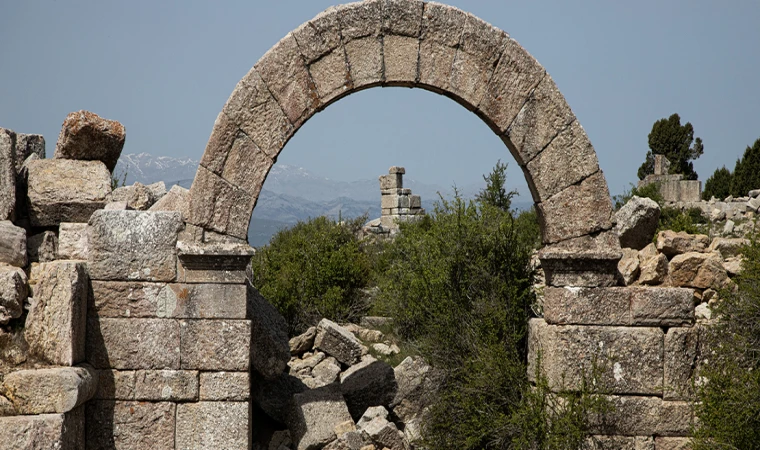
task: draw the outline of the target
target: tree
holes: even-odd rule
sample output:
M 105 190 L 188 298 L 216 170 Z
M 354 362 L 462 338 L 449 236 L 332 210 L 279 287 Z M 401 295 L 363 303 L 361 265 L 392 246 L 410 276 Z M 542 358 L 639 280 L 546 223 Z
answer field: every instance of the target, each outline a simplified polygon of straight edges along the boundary
M 675 113 L 666 119 L 661 119 L 655 122 L 648 136 L 649 151 L 647 152 L 646 159 L 638 171 L 638 179 L 643 179 L 648 175 L 654 173 L 654 154 L 663 154 L 671 163 L 670 174 L 683 174 L 686 180 L 696 180 L 699 176 L 694 170 L 692 161 L 700 157 L 703 153 L 703 146 L 701 138 L 694 138 L 693 126 L 688 122 L 682 126 L 679 114 Z
M 702 196 L 704 200 L 708 200 L 712 197 L 722 200 L 729 196 L 731 194 L 730 190 L 733 178 L 733 174 L 724 166 L 715 170 L 715 171 L 706 181 Z
M 760 188 L 760 138 L 753 143 L 752 147 L 747 147 L 741 159 L 737 160 L 730 189 L 732 195 L 736 197 L 746 196 L 750 190 L 756 189 Z
M 512 198 L 519 193 L 515 190 L 508 192 L 505 190 L 507 163 L 503 163 L 499 160 L 496 165 L 488 175 L 483 175 L 483 178 L 486 182 L 486 188 L 482 189 L 476 196 L 476 201 L 496 207 L 506 212 L 510 211 Z

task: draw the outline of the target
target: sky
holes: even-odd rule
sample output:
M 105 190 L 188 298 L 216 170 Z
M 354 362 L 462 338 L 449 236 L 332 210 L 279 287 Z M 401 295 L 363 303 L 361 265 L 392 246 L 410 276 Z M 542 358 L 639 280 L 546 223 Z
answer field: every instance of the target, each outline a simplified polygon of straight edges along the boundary
M 5 0 L 0 17 L 0 127 L 46 136 L 48 157 L 52 156 L 61 124 L 69 112 L 84 109 L 123 123 L 128 133 L 123 153 L 140 153 L 200 159 L 215 119 L 237 82 L 271 46 L 293 29 L 335 3 L 322 0 L 241 1 L 69 0 Z M 684 0 L 596 1 L 536 0 L 532 1 L 454 1 L 450 3 L 508 32 L 548 70 L 591 139 L 612 194 L 620 193 L 633 183 L 647 150 L 647 136 L 655 121 L 677 111 L 704 141 L 705 154 L 694 163 L 702 181 L 723 164 L 731 169 L 746 147 L 760 137 L 760 4 L 755 0 Z M 299 130 L 280 155 L 278 164 L 295 165 L 331 179 L 350 181 L 377 177 L 393 165 L 406 166 L 407 176 L 421 182 L 449 186 L 475 183 L 501 159 L 509 164 L 508 183 L 530 198 L 521 172 L 502 142 L 476 116 L 449 99 L 421 89 L 375 88 L 348 96 L 316 115 Z

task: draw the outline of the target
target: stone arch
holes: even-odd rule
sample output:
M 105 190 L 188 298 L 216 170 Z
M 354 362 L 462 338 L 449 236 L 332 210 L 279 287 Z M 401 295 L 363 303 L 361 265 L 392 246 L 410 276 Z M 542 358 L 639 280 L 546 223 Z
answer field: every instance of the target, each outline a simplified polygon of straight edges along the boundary
M 590 140 L 546 70 L 507 33 L 470 14 L 449 6 L 417 0 L 372 0 L 331 7 L 291 32 L 270 49 L 237 85 L 215 123 L 190 192 L 187 221 L 204 229 L 245 240 L 250 219 L 265 178 L 286 143 L 311 116 L 343 97 L 360 90 L 378 86 L 398 86 L 422 88 L 450 97 L 480 117 L 502 140 L 523 170 L 538 212 L 544 244 L 541 256 L 552 283 L 594 286 L 613 284 L 616 262 L 620 257 L 619 243 L 610 231 L 612 207 L 608 188 Z

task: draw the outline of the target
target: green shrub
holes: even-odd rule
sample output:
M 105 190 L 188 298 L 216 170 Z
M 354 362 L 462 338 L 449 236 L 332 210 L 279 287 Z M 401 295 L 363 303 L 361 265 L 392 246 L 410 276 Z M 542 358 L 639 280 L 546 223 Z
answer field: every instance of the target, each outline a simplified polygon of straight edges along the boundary
M 716 170 L 705 182 L 702 198 L 705 200 L 710 200 L 710 198 L 714 197 L 720 200 L 724 199 L 730 195 L 730 189 L 732 182 L 733 174 L 724 166 Z
M 360 317 L 367 309 L 361 291 L 367 284 L 370 274 L 368 257 L 361 249 L 355 234 L 356 230 L 366 220 L 364 216 L 346 224 L 339 224 L 325 217 L 318 217 L 279 232 L 271 239 L 270 244 L 258 250 L 252 260 L 253 284 L 280 312 L 287 319 L 290 335 L 298 334 L 324 317 L 337 321 L 348 321 Z
M 623 206 L 634 196 L 645 198 L 650 198 L 662 206 L 664 199 L 660 192 L 660 183 L 650 183 L 639 188 L 631 184 L 629 189 L 621 194 L 613 196 L 614 208 L 619 209 Z
M 665 206 L 661 208 L 661 212 L 658 225 L 657 232 L 664 230 L 671 230 L 675 232 L 679 232 L 683 231 L 692 234 L 697 234 L 702 231 L 697 225 L 703 225 L 708 223 L 707 219 L 702 215 L 702 211 L 698 208 L 694 207 L 684 211 L 678 208 Z
M 708 354 L 699 378 L 704 381 L 697 390 L 696 414 L 699 420 L 694 437 L 694 450 L 701 450 L 721 448 L 751 450 L 760 448 L 760 244 L 755 237 L 744 250 L 743 272 L 735 278 L 736 289 L 727 289 L 721 293 L 721 299 L 715 306 L 714 315 L 718 317 L 718 322 L 708 328 L 706 335 Z

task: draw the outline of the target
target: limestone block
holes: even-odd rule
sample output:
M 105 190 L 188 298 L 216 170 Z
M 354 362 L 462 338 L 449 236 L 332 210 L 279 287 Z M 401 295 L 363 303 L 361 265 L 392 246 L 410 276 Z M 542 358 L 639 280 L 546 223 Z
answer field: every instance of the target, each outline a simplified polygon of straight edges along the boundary
M 403 188 L 403 178 L 402 174 L 390 174 L 386 175 L 382 175 L 379 177 L 380 185 L 380 190 L 387 189 L 399 189 Z
M 393 368 L 385 362 L 379 361 L 369 355 L 365 355 L 360 362 L 350 367 L 340 375 L 340 387 L 352 417 L 357 420 L 361 417 L 368 407 L 382 405 L 386 406 L 390 405 L 396 395 L 397 385 Z
M 97 386 L 97 375 L 91 367 L 87 365 L 76 367 L 62 367 L 16 371 L 5 376 L 0 390 L 5 397 L 10 399 L 17 414 L 36 414 L 63 413 L 71 411 L 94 396 Z
M 675 327 L 668 329 L 664 342 L 664 390 L 663 394 L 665 400 L 691 400 L 693 395 L 693 384 L 699 362 L 700 338 L 702 331 L 701 327 Z
M 412 86 L 416 84 L 418 75 L 419 47 L 420 43 L 417 37 L 389 35 L 384 37 L 383 42 L 383 50 L 385 73 L 385 83 L 398 86 Z
M 343 364 L 350 365 L 354 364 L 359 361 L 362 355 L 362 345 L 353 334 L 328 319 L 322 319 L 317 326 L 317 334 L 315 341 L 314 348 L 321 350 L 334 357 Z
M 274 161 L 261 150 L 256 147 L 253 143 L 246 135 L 242 134 L 235 141 L 228 154 L 222 174 L 223 179 L 233 185 L 245 189 L 253 199 L 258 197 L 261 187 L 274 162 Z
M 133 450 L 150 448 L 161 449 L 175 449 L 175 404 L 167 402 L 145 402 L 96 400 L 86 403 L 86 436 L 87 448 L 106 449 L 116 448 Z
M 384 25 L 384 17 L 383 12 L 385 0 L 371 0 L 369 1 L 357 2 L 341 5 L 338 9 L 338 14 L 343 40 L 348 41 L 368 36 L 378 36 Z
M 589 418 L 590 432 L 595 433 L 604 433 L 612 435 L 641 436 L 650 436 L 656 434 L 661 420 L 661 409 L 662 401 L 659 397 L 621 396 L 605 396 L 610 405 L 610 410 L 605 413 L 593 415 Z
M 46 449 L 67 450 L 82 450 L 85 446 L 84 432 L 85 433 L 84 411 L 82 407 L 65 414 L 48 414 L 4 417 L 0 417 L 0 440 L 3 444 L 3 449 L 12 450 Z
M 89 111 L 71 112 L 64 121 L 58 139 L 54 155 L 54 159 L 93 160 L 102 161 L 111 173 L 114 169 L 124 146 L 126 133 L 123 125 L 116 121 L 105 119 Z
M 307 331 L 298 336 L 293 337 L 289 340 L 289 344 L 291 355 L 297 356 L 309 350 L 313 347 L 314 340 L 316 336 L 316 327 L 310 327 Z
M 375 36 L 368 36 L 362 38 L 349 41 L 345 44 L 346 57 L 350 72 L 350 76 L 353 83 L 354 89 L 379 85 L 383 79 L 383 45 L 381 39 Z
M 617 264 L 622 255 L 617 236 L 609 230 L 595 235 L 586 235 L 545 246 L 538 253 L 545 276 L 547 285 L 555 286 L 596 287 L 617 285 L 618 277 Z
M 196 403 L 182 403 L 177 406 L 176 431 L 176 448 L 191 450 L 222 449 L 243 449 L 250 448 L 250 424 L 251 416 L 250 405 L 245 402 L 209 402 L 204 401 Z
M 54 232 L 50 231 L 46 231 L 30 236 L 27 241 L 27 250 L 29 262 L 48 262 L 57 259 L 57 255 L 58 239 Z
M 104 208 L 111 190 L 110 172 L 101 161 L 46 160 L 36 160 L 28 163 L 28 206 L 31 226 L 56 226 L 62 222 L 87 222 L 94 211 Z
M 335 427 L 344 422 L 352 420 L 340 390 L 333 386 L 327 386 L 322 388 L 306 391 L 293 395 L 294 412 L 289 427 L 299 450 L 307 450 L 319 448 L 323 446 L 336 438 Z
M 530 161 L 548 145 L 560 131 L 568 126 L 576 119 L 550 75 L 546 74 L 531 93 L 527 100 L 505 132 L 505 141 L 519 165 L 525 165 Z
M 614 230 L 618 235 L 620 239 L 621 247 L 625 247 L 640 250 L 652 242 L 653 237 L 656 230 L 660 214 L 660 207 L 656 202 L 648 198 L 642 198 L 634 195 L 622 208 L 615 213 L 615 220 L 616 224 Z
M 527 170 L 532 176 L 527 178 L 534 200 L 539 201 L 547 199 L 597 172 L 599 168 L 596 154 L 584 130 L 577 120 L 558 134 L 545 149 L 527 164 Z
M 248 401 L 250 398 L 250 378 L 248 372 L 201 372 L 200 377 L 200 400 L 205 401 Z
M 16 134 L 12 131 L 0 127 L 0 221 L 15 219 L 16 193 Z
M 310 116 L 319 105 L 319 98 L 309 74 L 302 55 L 293 34 L 289 33 L 267 52 L 254 66 L 257 70 L 273 95 L 277 100 L 291 123 L 297 128 Z
M 177 235 L 183 225 L 180 213 L 174 212 L 109 211 L 96 211 L 89 222 L 89 247 L 88 264 L 92 280 L 124 280 L 173 281 L 176 275 L 176 249 Z
M 251 337 L 251 322 L 247 320 L 183 320 L 180 327 L 181 331 L 181 365 L 183 369 L 244 371 L 248 370 L 250 365 Z
M 188 211 L 188 220 L 191 224 L 242 239 L 246 238 L 249 221 L 256 199 L 244 190 L 233 185 L 204 167 L 200 166 L 190 190 L 190 199 Z
M 167 194 L 166 186 L 164 181 L 160 181 L 145 186 L 149 190 L 150 190 L 153 195 L 154 200 L 157 201 L 164 197 L 163 196 Z
M 692 450 L 692 442 L 691 438 L 683 437 L 672 437 L 658 436 L 654 438 L 655 442 L 655 450 Z
M 328 357 L 319 363 L 311 370 L 311 374 L 313 382 L 308 386 L 312 389 L 329 385 L 339 380 L 339 376 L 341 372 L 341 366 L 334 357 Z
M 543 243 L 548 244 L 605 230 L 609 230 L 612 226 L 610 220 L 612 212 L 612 207 L 608 189 L 602 171 L 600 170 L 576 185 L 570 186 L 548 199 L 544 199 L 538 206 L 539 220 L 542 226 Z
M 722 264 L 723 267 L 729 276 L 734 276 L 739 275 L 742 271 L 743 261 L 743 257 L 730 257 L 723 261 Z
M 723 258 L 735 257 L 741 254 L 744 246 L 750 245 L 750 240 L 743 238 L 724 238 L 718 237 L 714 238 L 707 250 L 709 252 L 715 252 L 720 253 Z
M 408 357 L 393 369 L 397 385 L 396 394 L 391 404 L 394 414 L 407 424 L 423 416 L 426 409 L 433 401 L 437 390 L 441 383 L 443 374 L 430 366 L 420 357 Z
M 110 202 L 126 202 L 127 206 L 127 209 L 142 211 L 148 210 L 156 201 L 153 191 L 141 183 L 135 182 L 133 185 L 120 187 L 113 190 L 109 199 Z
M 336 49 L 341 45 L 340 25 L 338 19 L 338 8 L 334 7 L 330 7 L 296 29 L 293 34 L 303 55 L 307 64 L 310 64 Z
M 461 41 L 451 69 L 450 86 L 450 91 L 460 98 L 464 106 L 471 110 L 475 109 L 486 92 L 486 88 L 500 57 L 509 38 L 506 33 L 472 15 L 467 15 L 464 26 Z
M 667 257 L 663 254 L 658 252 L 654 244 L 651 243 L 639 252 L 639 263 L 640 271 L 638 283 L 645 285 L 654 285 L 663 283 L 668 272 L 668 262 Z
M 728 280 L 727 272 L 723 267 L 721 257 L 710 253 L 689 252 L 676 255 L 670 262 L 669 266 L 670 282 L 673 286 L 693 287 L 703 289 L 709 288 L 718 289 L 724 286 Z
M 29 345 L 29 352 L 37 358 L 52 364 L 70 366 L 83 361 L 85 356 L 85 334 L 88 287 L 88 278 L 86 264 L 82 262 L 64 261 L 55 261 L 40 264 L 30 278 L 30 283 L 34 283 L 33 292 L 34 299 L 27 315 L 24 336 Z
M 171 370 L 138 370 L 135 374 L 135 400 L 160 401 L 197 401 L 199 397 L 199 373 L 195 371 Z
M 559 325 L 549 325 L 542 319 L 532 319 L 529 324 L 529 355 L 528 374 L 531 379 L 535 378 L 539 353 L 541 357 L 541 370 L 547 378 L 552 389 L 578 389 L 585 375 L 589 383 L 594 363 L 599 371 L 599 382 L 613 394 L 656 394 L 662 392 L 663 374 L 663 345 L 664 335 L 661 328 Z
M 45 148 L 45 138 L 41 135 L 33 134 L 16 133 L 16 154 L 15 158 L 16 168 L 16 173 L 20 175 L 22 166 L 29 156 L 34 154 L 40 159 L 45 159 L 46 155 Z
M 618 263 L 618 271 L 623 282 L 627 286 L 633 284 L 640 274 L 640 266 L 639 253 L 637 250 L 629 248 L 622 248 L 623 256 Z
M 25 267 L 27 264 L 27 240 L 26 231 L 20 227 L 16 227 L 10 220 L 0 220 L 0 263 L 4 263 L 19 267 Z
M 168 192 L 149 208 L 149 211 L 176 211 L 181 213 L 184 220 L 187 216 L 187 207 L 189 200 L 189 190 L 178 185 L 174 185 Z
M 396 195 L 381 195 L 381 208 L 399 208 L 399 201 L 400 197 Z
M 446 5 L 434 3 L 427 3 L 424 7 L 421 29 L 421 39 L 419 53 L 419 83 L 434 87 L 443 91 L 448 89 L 451 70 L 456 53 L 456 47 L 460 41 L 466 18 L 466 13 L 456 8 Z
M 699 234 L 693 235 L 683 232 L 674 232 L 670 230 L 664 230 L 659 233 L 657 239 L 657 250 L 664 254 L 669 258 L 671 258 L 677 255 L 690 252 L 704 252 L 710 244 L 710 240 L 708 236 Z
M 0 265 L 0 324 L 5 325 L 12 319 L 19 318 L 23 312 L 23 306 L 28 296 L 27 277 L 24 271 L 18 268 L 10 266 Z
M 61 223 L 59 227 L 58 250 L 58 256 L 62 259 L 87 260 L 89 253 L 89 239 L 87 229 L 87 223 Z
M 107 203 L 103 209 L 109 211 L 118 211 L 129 210 L 134 209 L 129 207 L 127 202 L 125 201 L 119 201 L 117 202 L 111 202 Z
M 386 35 L 391 34 L 402 36 L 419 37 L 424 4 L 421 0 L 387 0 L 384 5 L 382 30 Z
M 130 370 L 126 371 L 122 370 L 113 370 L 107 369 L 105 370 L 96 370 L 98 377 L 97 389 L 94 398 L 97 399 L 135 400 L 136 371 Z
M 95 367 L 101 369 L 180 369 L 180 328 L 177 320 L 161 319 L 143 319 L 89 318 L 87 328 L 87 353 L 88 361 Z
M 693 293 L 691 289 L 668 288 L 632 288 L 631 293 L 631 324 L 635 326 L 676 326 L 693 323 L 694 319 L 693 298 Z
M 313 62 L 309 67 L 309 72 L 313 80 L 320 99 L 320 107 L 323 107 L 345 94 L 353 87 L 350 76 L 345 52 L 342 46 L 337 48 L 317 61 Z
M 663 401 L 660 407 L 660 420 L 655 434 L 662 436 L 690 436 L 690 430 L 694 424 L 693 411 L 693 406 L 690 402 L 676 401 Z
M 240 137 L 240 129 L 254 142 L 256 146 L 272 159 L 276 157 L 294 130 L 285 113 L 267 87 L 259 72 L 254 68 L 239 82 L 226 104 L 222 113 L 218 117 L 206 151 L 213 150 L 209 158 L 204 157 L 201 164 L 218 174 L 222 173 L 221 168 L 224 164 L 227 153 L 236 139 Z
M 290 349 L 287 331 L 287 323 L 277 310 L 248 282 L 247 291 L 248 318 L 250 318 L 251 336 L 251 348 L 250 360 L 254 369 L 266 379 L 274 379 L 284 371 L 290 358 Z
M 363 425 L 362 429 L 376 445 L 382 448 L 387 448 L 391 450 L 404 450 L 406 447 L 403 438 L 403 434 L 398 429 L 394 423 L 389 421 L 385 418 L 378 416 L 367 423 Z

